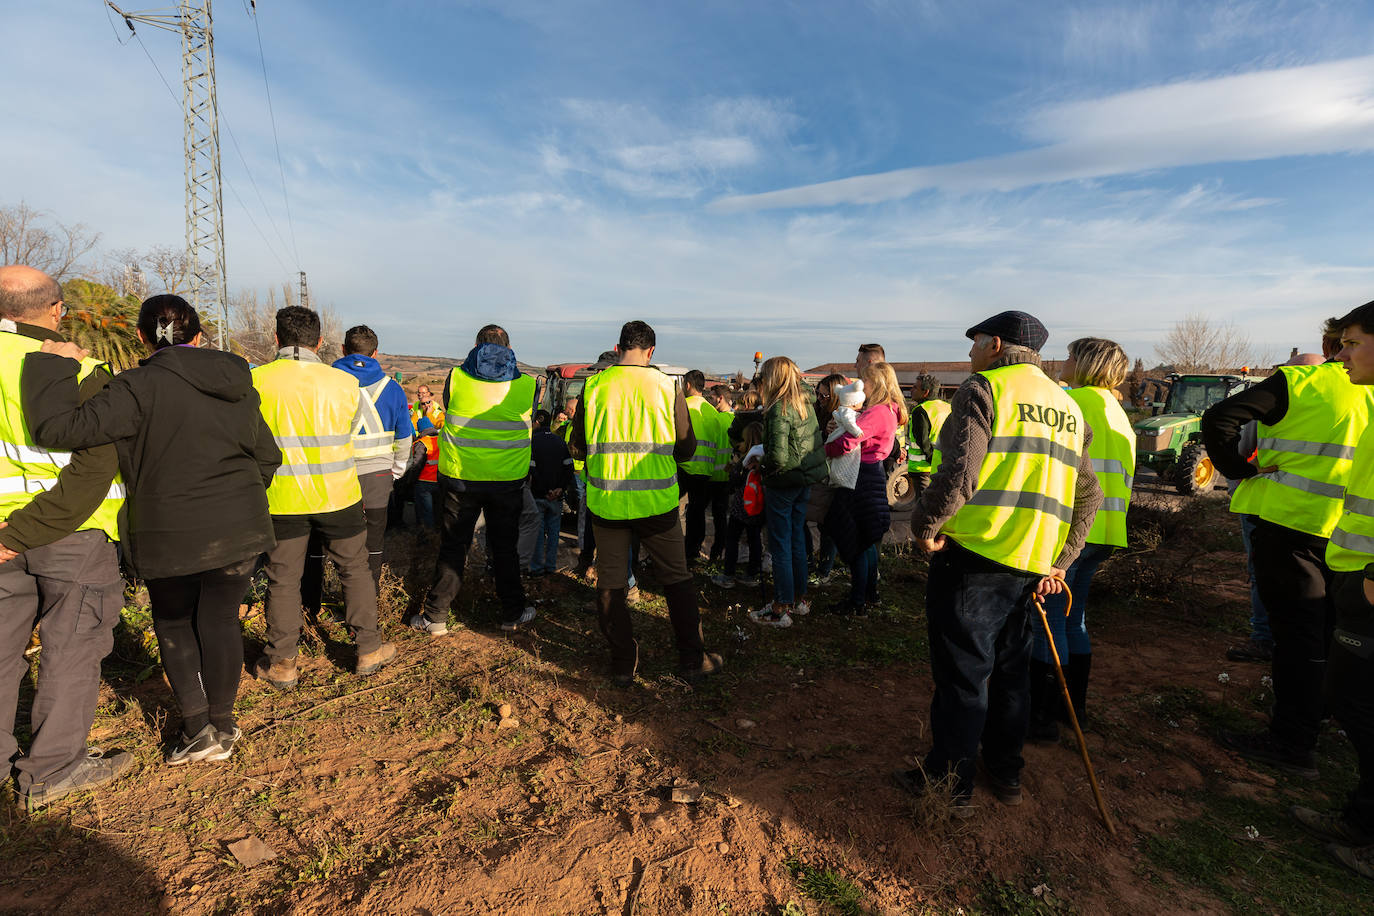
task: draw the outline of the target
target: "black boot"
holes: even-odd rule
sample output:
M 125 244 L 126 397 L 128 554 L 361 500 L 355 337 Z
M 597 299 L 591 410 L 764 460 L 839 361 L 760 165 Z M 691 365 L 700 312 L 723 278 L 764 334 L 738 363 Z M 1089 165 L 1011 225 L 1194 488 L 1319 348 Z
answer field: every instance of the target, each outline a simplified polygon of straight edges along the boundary
M 614 680 L 618 685 L 627 686 L 633 683 L 638 664 L 638 647 L 633 635 L 626 599 L 626 589 L 597 589 L 597 607 L 600 629 L 610 645 L 612 674 Z
M 1030 664 L 1030 722 L 1027 737 L 1034 744 L 1048 744 L 1058 742 L 1059 728 L 1055 717 L 1062 704 L 1059 685 L 1052 664 L 1031 659 Z
M 1091 666 L 1092 654 L 1072 654 L 1068 657 L 1070 663 L 1065 672 L 1070 697 L 1080 728 L 1086 728 L 1087 724 L 1085 706 L 1086 694 Z

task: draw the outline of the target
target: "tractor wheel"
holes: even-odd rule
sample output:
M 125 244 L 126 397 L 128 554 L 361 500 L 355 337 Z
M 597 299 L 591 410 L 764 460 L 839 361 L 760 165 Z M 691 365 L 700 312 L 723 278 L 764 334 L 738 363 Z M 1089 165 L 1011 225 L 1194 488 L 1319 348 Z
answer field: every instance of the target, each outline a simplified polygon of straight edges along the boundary
M 890 509 L 904 511 L 911 509 L 915 504 L 918 494 L 911 476 L 907 471 L 903 462 L 902 465 L 892 471 L 887 480 L 887 496 Z
M 1218 473 L 1201 443 L 1195 442 L 1184 447 L 1174 470 L 1175 484 L 1179 493 L 1191 496 L 1210 491 L 1218 478 Z

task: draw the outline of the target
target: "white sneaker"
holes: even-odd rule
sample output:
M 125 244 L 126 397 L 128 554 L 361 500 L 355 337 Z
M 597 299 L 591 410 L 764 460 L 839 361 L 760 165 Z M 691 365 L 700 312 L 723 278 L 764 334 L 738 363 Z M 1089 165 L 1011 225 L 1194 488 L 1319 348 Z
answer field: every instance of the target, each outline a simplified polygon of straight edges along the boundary
M 419 631 L 427 633 L 434 637 L 440 637 L 448 634 L 448 628 L 446 622 L 437 622 L 429 620 L 424 614 L 418 614 L 411 617 L 408 623 L 410 627 Z
M 509 632 L 513 632 L 517 630 L 522 626 L 530 623 L 538 616 L 534 607 L 530 606 L 526 607 L 518 619 L 509 621 L 504 621 L 501 625 L 501 630 Z
M 786 628 L 791 626 L 793 621 L 787 612 L 774 612 L 772 602 L 760 609 L 749 613 L 749 618 L 758 624 L 780 628 Z
M 797 601 L 791 613 L 796 616 L 805 616 L 812 612 L 810 602 L 804 599 Z

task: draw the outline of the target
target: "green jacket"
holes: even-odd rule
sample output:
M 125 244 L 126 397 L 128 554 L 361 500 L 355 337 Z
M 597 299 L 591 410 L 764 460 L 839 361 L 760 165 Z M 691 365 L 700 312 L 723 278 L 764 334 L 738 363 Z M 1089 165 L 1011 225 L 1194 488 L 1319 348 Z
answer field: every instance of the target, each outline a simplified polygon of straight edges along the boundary
M 764 454 L 762 469 L 764 487 L 797 488 L 811 485 L 826 479 L 827 465 L 823 450 L 823 439 L 813 408 L 808 404 L 803 415 L 785 407 L 779 402 L 767 409 L 764 419 Z

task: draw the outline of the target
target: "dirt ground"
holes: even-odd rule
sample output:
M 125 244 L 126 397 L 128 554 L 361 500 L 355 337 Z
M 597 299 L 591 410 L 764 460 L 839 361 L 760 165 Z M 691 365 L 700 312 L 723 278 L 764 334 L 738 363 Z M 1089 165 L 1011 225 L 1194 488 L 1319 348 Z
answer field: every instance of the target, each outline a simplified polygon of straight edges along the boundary
M 106 791 L 78 796 L 30 817 L 11 807 L 0 813 L 0 911 L 59 913 L 225 913 L 534 914 L 1374 912 L 1368 884 L 1325 863 L 1319 845 L 1283 825 L 1282 808 L 1293 799 L 1329 807 L 1351 783 L 1349 756 L 1334 733 L 1323 741 L 1323 782 L 1306 786 L 1244 764 L 1212 740 L 1219 725 L 1261 721 L 1267 670 L 1224 661 L 1225 649 L 1243 635 L 1248 599 L 1237 531 L 1219 498 L 1185 506 L 1146 494 L 1138 544 L 1104 568 L 1089 617 L 1096 652 L 1086 741 L 1118 831 L 1104 829 L 1071 736 L 1056 746 L 1027 746 L 1023 805 L 1004 807 L 980 786 L 973 818 L 953 821 L 937 801 L 912 802 L 887 781 L 927 747 L 931 689 L 923 609 L 924 561 L 891 547 L 883 559 L 883 609 L 863 620 L 813 613 L 788 630 L 759 630 L 744 615 L 756 595 L 702 586 L 707 641 L 727 658 L 728 672 L 696 691 L 674 677 L 665 610 L 648 573 L 636 622 L 646 660 L 634 690 L 610 686 L 588 586 L 565 573 L 527 582 L 541 616 L 532 631 L 508 638 L 495 626 L 491 590 L 475 557 L 455 618 L 468 625 L 439 640 L 406 631 L 401 619 L 428 582 L 433 544 L 403 532 L 390 540 L 382 617 L 402 653 L 399 663 L 368 680 L 350 674 L 351 651 L 340 626 L 325 623 L 308 630 L 300 689 L 284 695 L 246 677 L 241 692 L 242 750 L 227 763 L 168 768 L 161 760 L 175 722 L 175 706 L 133 618 L 109 663 L 94 739 L 136 753 L 137 771 Z M 276 858 L 245 867 L 228 847 L 250 836 L 263 841 Z M 250 663 L 260 649 L 261 608 L 247 608 Z M 848 587 L 842 575 L 816 603 Z

